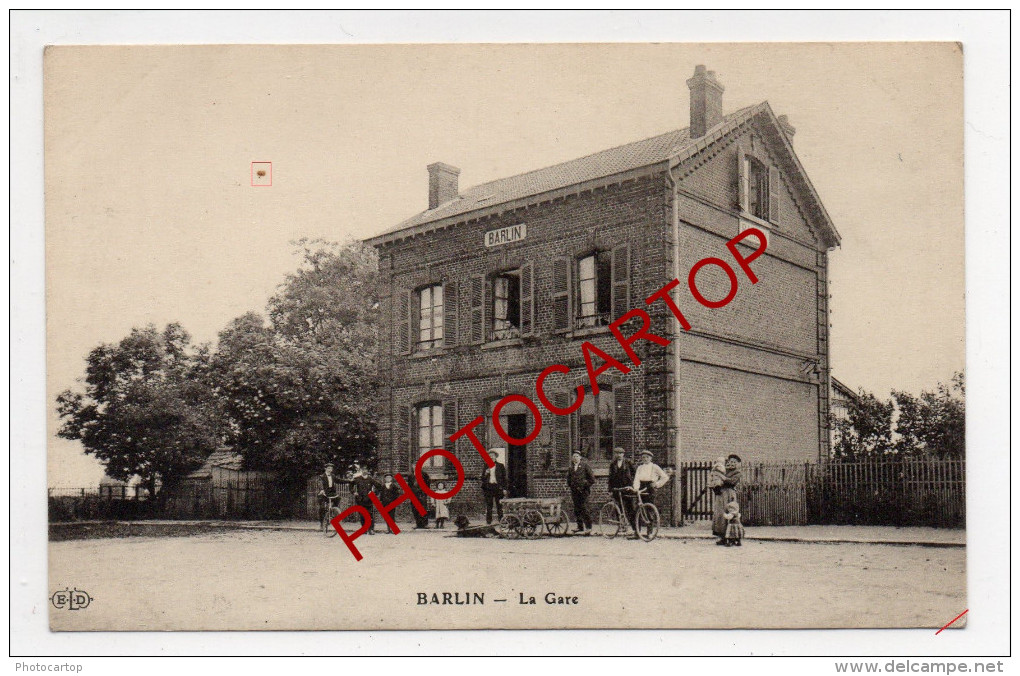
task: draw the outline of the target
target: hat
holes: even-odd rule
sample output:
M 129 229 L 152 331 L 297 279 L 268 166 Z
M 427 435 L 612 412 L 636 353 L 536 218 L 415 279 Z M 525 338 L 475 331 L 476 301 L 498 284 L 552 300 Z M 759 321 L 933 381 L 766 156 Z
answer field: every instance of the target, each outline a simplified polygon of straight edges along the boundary
M 612 450 L 614 454 L 624 454 L 626 450 L 621 447 L 616 447 Z
M 334 468 L 335 466 L 333 462 L 327 462 L 324 466 L 324 468 Z
M 651 451 L 647 449 L 643 449 L 637 454 L 641 457 L 645 456 L 654 457 L 654 453 Z
M 574 449 L 571 454 L 572 455 L 583 455 L 580 449 Z

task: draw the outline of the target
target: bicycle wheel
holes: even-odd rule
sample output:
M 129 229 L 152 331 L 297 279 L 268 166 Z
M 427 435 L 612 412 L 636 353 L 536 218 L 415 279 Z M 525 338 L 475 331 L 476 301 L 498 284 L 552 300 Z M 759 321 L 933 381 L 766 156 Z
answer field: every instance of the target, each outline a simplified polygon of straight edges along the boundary
M 335 518 L 340 515 L 341 511 L 338 507 L 332 507 L 327 513 L 324 520 L 323 533 L 325 537 L 333 537 L 339 534 L 338 532 L 333 526 L 331 522 Z
M 599 531 L 602 536 L 607 538 L 611 538 L 615 537 L 625 529 L 624 516 L 619 506 L 614 502 L 608 502 L 602 506 L 599 516 Z
M 508 539 L 518 539 L 521 535 L 521 528 L 522 524 L 520 519 L 516 515 L 510 514 L 506 514 L 501 520 L 499 526 L 499 531 L 501 536 Z
M 654 540 L 657 536 L 659 529 L 659 514 L 657 508 L 654 504 L 644 503 L 638 509 L 636 519 L 637 533 L 638 537 L 647 542 Z

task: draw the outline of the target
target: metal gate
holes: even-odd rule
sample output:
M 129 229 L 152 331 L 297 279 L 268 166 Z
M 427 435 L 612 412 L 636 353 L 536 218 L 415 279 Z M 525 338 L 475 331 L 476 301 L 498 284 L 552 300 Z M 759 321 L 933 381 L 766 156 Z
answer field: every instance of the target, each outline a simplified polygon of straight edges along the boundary
M 708 480 L 711 472 L 712 462 L 697 462 L 681 463 L 677 469 L 681 483 L 681 515 L 684 520 L 707 520 L 712 518 L 712 499 L 713 495 L 708 485 Z

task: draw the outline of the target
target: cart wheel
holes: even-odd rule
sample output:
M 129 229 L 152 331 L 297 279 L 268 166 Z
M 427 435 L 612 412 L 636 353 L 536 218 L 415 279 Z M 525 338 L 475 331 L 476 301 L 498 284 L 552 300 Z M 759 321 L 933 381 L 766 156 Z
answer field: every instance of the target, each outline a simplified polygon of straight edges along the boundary
M 566 514 L 567 513 L 561 511 L 558 516 L 547 524 L 550 535 L 557 536 L 565 536 L 569 531 L 569 519 Z
M 529 510 L 523 514 L 523 536 L 528 539 L 534 539 L 541 537 L 542 533 L 545 529 L 545 523 L 542 513 L 536 510 Z
M 625 530 L 624 516 L 619 506 L 614 502 L 608 502 L 601 508 L 599 516 L 599 531 L 602 536 L 608 538 L 613 538 Z
M 655 504 L 645 503 L 638 508 L 636 520 L 638 535 L 643 541 L 650 542 L 656 538 L 659 530 L 659 514 Z
M 521 520 L 516 515 L 508 514 L 501 519 L 499 527 L 500 535 L 505 538 L 510 539 L 518 539 L 521 535 Z

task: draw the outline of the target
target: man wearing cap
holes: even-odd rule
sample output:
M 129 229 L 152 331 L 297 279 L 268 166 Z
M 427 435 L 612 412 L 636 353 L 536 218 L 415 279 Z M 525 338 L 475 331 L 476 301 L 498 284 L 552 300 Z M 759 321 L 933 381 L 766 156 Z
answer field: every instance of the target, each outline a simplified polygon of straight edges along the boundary
M 330 462 L 324 466 L 324 473 L 319 476 L 320 486 L 320 490 L 318 494 L 320 506 L 320 522 L 324 520 L 328 512 L 329 501 L 332 500 L 334 505 L 339 496 L 339 481 L 334 475 L 334 464 Z
M 642 502 L 649 502 L 653 500 L 655 491 L 669 481 L 670 476 L 652 461 L 653 453 L 646 449 L 639 452 L 640 462 L 635 471 L 632 485 L 633 491 L 643 491 Z
M 587 508 L 587 503 L 591 487 L 595 482 L 594 475 L 590 466 L 582 456 L 579 450 L 575 450 L 572 455 L 566 478 L 573 502 L 577 528 L 575 532 L 587 534 L 591 532 L 592 526 L 592 521 Z
M 486 507 L 486 523 L 492 525 L 493 508 L 495 505 L 498 521 L 503 519 L 503 508 L 501 502 L 507 487 L 507 472 L 506 467 L 502 462 L 502 453 L 497 449 L 491 449 L 489 453 L 495 463 L 493 467 L 484 467 L 481 476 L 481 487 Z
M 634 498 L 633 494 L 620 497 L 622 489 L 630 490 L 633 482 L 635 469 L 633 463 L 625 457 L 625 450 L 621 447 L 614 447 L 613 452 L 613 458 L 609 469 L 608 484 L 610 495 L 613 500 L 622 500 L 627 520 L 630 524 L 634 522 L 635 511 Z
M 401 493 L 401 489 L 394 482 L 392 473 L 386 473 L 384 476 L 384 483 L 378 490 L 378 496 L 381 503 L 385 506 L 389 505 L 399 499 Z M 394 533 L 387 523 L 387 533 L 392 534 Z
M 370 475 L 365 468 L 356 463 L 354 476 L 351 482 L 352 492 L 355 504 L 364 508 L 371 516 L 373 505 L 368 494 L 380 488 L 381 484 Z M 374 519 L 369 515 L 367 535 L 375 535 L 374 523 Z M 365 520 L 362 516 L 362 525 L 365 526 Z

